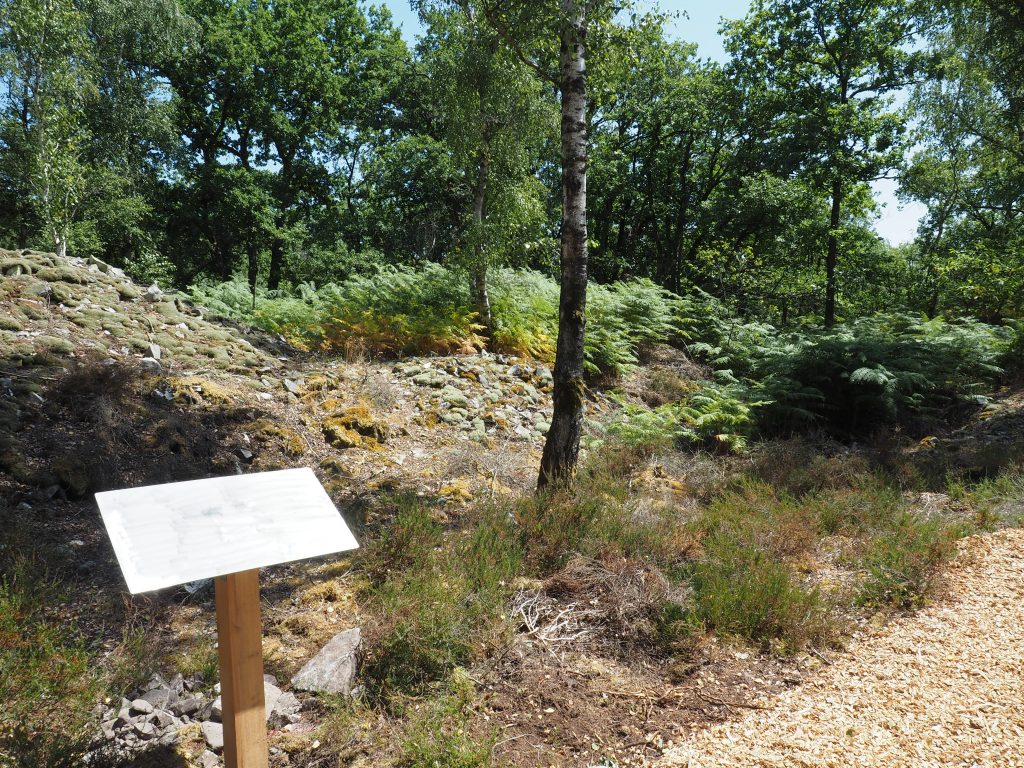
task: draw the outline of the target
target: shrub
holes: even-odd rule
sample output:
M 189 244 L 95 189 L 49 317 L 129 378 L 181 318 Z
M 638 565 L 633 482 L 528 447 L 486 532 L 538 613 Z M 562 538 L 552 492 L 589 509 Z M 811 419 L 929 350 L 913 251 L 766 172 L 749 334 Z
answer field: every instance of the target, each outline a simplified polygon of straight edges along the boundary
M 847 434 L 863 434 L 882 424 L 906 423 L 909 417 L 934 413 L 979 390 L 1001 373 L 998 362 L 1006 341 L 1002 330 L 970 319 L 951 324 L 940 319 L 925 321 L 905 315 L 883 315 L 863 318 L 828 331 L 790 335 L 782 344 L 767 348 L 753 366 L 751 375 L 758 380 L 770 403 L 760 409 L 761 424 L 769 431 L 790 431 L 799 424 L 818 421 Z
M 518 542 L 507 521 L 485 512 L 473 529 L 445 543 L 442 529 L 431 519 L 429 509 L 413 496 L 399 499 L 399 512 L 393 524 L 368 554 L 366 566 L 377 583 L 370 596 L 377 615 L 384 617 L 381 634 L 370 655 L 366 671 L 371 696 L 388 704 L 402 694 L 422 692 L 435 683 L 447 680 L 456 668 L 468 664 L 490 642 L 492 626 L 501 625 L 501 615 L 507 591 L 501 582 L 516 575 L 520 559 Z
M 328 286 L 319 293 L 325 311 L 322 320 L 326 346 L 343 349 L 349 339 L 356 338 L 377 353 L 394 354 L 466 352 L 482 345 L 464 276 L 436 264 L 427 264 L 420 268 L 386 267 L 368 275 L 354 275 L 339 284 Z
M 386 355 L 467 352 L 484 345 L 468 288 L 468 278 L 463 272 L 433 263 L 418 267 L 382 267 L 318 288 L 308 283 L 271 292 L 258 287 L 255 304 L 250 288 L 242 279 L 224 283 L 199 283 L 189 288 L 190 299 L 224 318 L 247 322 L 283 336 L 300 347 L 326 351 L 344 350 L 356 344 L 374 353 Z M 647 280 L 633 280 L 606 286 L 593 284 L 589 293 L 589 319 L 584 362 L 590 374 L 620 375 L 636 364 L 640 345 L 671 341 L 680 335 L 677 319 L 682 300 Z M 550 361 L 554 357 L 560 287 L 552 278 L 530 270 L 494 269 L 490 294 L 494 326 L 492 344 L 493 350 Z
M 778 435 L 825 427 L 841 435 L 866 434 L 883 424 L 908 424 L 956 405 L 995 381 L 1002 373 L 1001 364 L 1010 359 L 1012 331 L 968 319 L 950 321 L 893 313 L 861 318 L 829 329 L 811 328 L 785 333 L 762 323 L 746 323 L 730 316 L 722 304 L 699 293 L 690 297 L 680 325 L 691 342 L 688 350 L 715 367 L 717 379 L 726 382 L 744 381 L 750 388 L 750 396 L 760 401 L 754 408 L 759 432 Z
M 912 608 L 921 605 L 933 585 L 937 567 L 951 557 L 954 552 L 958 532 L 953 525 L 938 518 L 923 518 L 908 512 L 899 517 L 890 529 L 882 531 L 872 539 L 862 560 L 867 576 L 858 596 L 858 601 L 861 605 Z
M 764 550 L 746 543 L 730 532 L 722 531 L 705 540 L 705 554 L 693 567 L 690 576 L 694 614 L 707 628 L 757 641 L 779 641 L 784 650 L 794 651 L 810 643 L 820 642 L 832 635 L 827 608 L 817 589 L 804 587 L 794 576 L 790 568 L 772 557 Z

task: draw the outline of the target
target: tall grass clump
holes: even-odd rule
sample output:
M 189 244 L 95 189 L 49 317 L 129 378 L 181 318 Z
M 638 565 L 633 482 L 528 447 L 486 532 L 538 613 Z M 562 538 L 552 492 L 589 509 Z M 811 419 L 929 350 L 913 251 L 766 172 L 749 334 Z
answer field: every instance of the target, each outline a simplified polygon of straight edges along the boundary
M 723 634 L 739 636 L 757 642 L 774 642 L 784 651 L 793 651 L 828 638 L 834 633 L 829 618 L 829 610 L 817 588 L 807 587 L 800 582 L 790 566 L 773 558 L 764 550 L 744 542 L 730 533 L 720 532 L 713 535 L 704 543 L 705 553 L 690 572 L 695 617 L 707 628 Z
M 472 733 L 471 720 L 475 712 L 473 680 L 462 668 L 455 670 L 441 695 L 421 707 L 413 716 L 400 745 L 400 754 L 396 764 L 402 768 L 483 768 L 492 764 L 493 747 L 496 740 L 494 732 L 479 738 Z
M 59 583 L 45 574 L 38 564 L 26 559 L 20 559 L 8 567 L 0 585 L 0 702 L 0 765 L 16 768 L 62 768 L 79 765 L 92 737 L 91 711 L 102 692 L 102 681 L 94 671 L 93 660 L 82 643 L 64 623 L 54 618 L 52 607 L 63 603 L 64 595 Z
M 513 532 L 507 519 L 484 509 L 471 529 L 447 534 L 432 517 L 429 505 L 412 496 L 398 498 L 396 518 L 378 541 L 369 548 L 364 566 L 371 581 L 369 601 L 382 620 L 366 669 L 369 694 L 389 707 L 404 695 L 421 693 L 434 685 L 448 680 L 455 669 L 467 665 L 482 653 L 505 629 L 501 618 L 506 592 L 503 585 L 517 574 L 521 557 L 519 537 Z

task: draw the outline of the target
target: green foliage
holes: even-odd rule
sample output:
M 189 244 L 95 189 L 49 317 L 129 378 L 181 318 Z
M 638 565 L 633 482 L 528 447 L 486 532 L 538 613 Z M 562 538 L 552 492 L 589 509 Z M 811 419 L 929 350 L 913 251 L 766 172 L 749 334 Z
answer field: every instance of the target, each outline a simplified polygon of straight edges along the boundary
M 765 402 L 752 402 L 748 390 L 739 384 L 721 385 L 711 382 L 702 382 L 680 402 L 669 403 L 650 410 L 644 406 L 626 405 L 609 427 L 609 431 L 630 445 L 653 448 L 666 447 L 673 445 L 738 452 L 744 449 L 748 438 L 755 429 L 754 408 L 765 406 Z
M 341 284 L 325 287 L 319 294 L 324 306 L 322 325 L 326 345 L 337 348 L 341 347 L 355 339 L 372 351 L 388 354 L 469 351 L 481 345 L 467 290 L 461 287 L 467 282 L 450 271 L 436 264 L 429 264 L 420 269 L 404 268 L 384 268 L 371 275 L 353 275 Z
M 828 638 L 831 634 L 826 607 L 817 589 L 804 587 L 788 566 L 771 558 L 763 551 L 742 543 L 729 534 L 716 534 L 705 542 L 705 556 L 691 569 L 690 582 L 693 590 L 694 614 L 709 629 L 758 641 L 780 641 L 784 649 L 793 651 Z
M 282 335 L 303 347 L 328 351 L 358 346 L 378 354 L 394 354 L 467 352 L 484 345 L 464 273 L 432 263 L 420 268 L 384 267 L 318 288 L 309 283 L 270 292 L 258 286 L 255 303 L 249 286 L 240 280 L 223 283 L 198 282 L 189 289 L 189 298 L 223 317 L 244 321 Z M 644 279 L 592 287 L 585 357 L 588 372 L 621 375 L 637 364 L 639 351 L 644 344 L 674 341 L 679 335 L 677 316 L 684 306 L 682 300 Z M 494 350 L 552 360 L 557 329 L 558 285 L 551 279 L 531 270 L 495 269 L 491 295 Z
M 92 736 L 91 710 L 103 690 L 92 659 L 81 641 L 75 637 L 66 624 L 53 617 L 53 606 L 63 603 L 60 584 L 42 573 L 39 564 L 23 558 L 11 564 L 0 584 L 0 696 L 5 703 L 0 718 L 0 764 L 14 768 L 67 768 L 79 764 Z
M 396 764 L 402 768 L 480 768 L 491 765 L 494 736 L 480 741 L 475 739 L 470 728 L 474 702 L 474 683 L 464 669 L 456 668 L 443 694 L 426 704 L 416 712 L 401 744 L 401 753 Z
M 492 627 L 499 626 L 506 593 L 501 581 L 518 572 L 520 544 L 507 519 L 483 510 L 477 526 L 465 535 L 446 542 L 439 525 L 432 519 L 429 507 L 414 497 L 401 497 L 393 523 L 368 554 L 366 568 L 375 582 L 370 597 L 378 614 L 386 618 L 384 632 L 372 652 L 365 669 L 371 697 L 391 706 L 402 694 L 422 692 L 437 682 L 449 680 L 454 670 L 471 662 L 488 645 Z
M 882 424 L 906 423 L 954 405 L 993 382 L 1002 372 L 998 364 L 1006 345 L 1006 332 L 969 319 L 950 323 L 940 319 L 926 321 L 906 315 L 879 315 L 863 318 L 828 331 L 782 336 L 777 345 L 765 349 L 752 365 L 751 374 L 770 403 L 761 409 L 759 416 L 765 431 L 790 431 L 802 424 L 821 423 L 846 434 L 863 434 Z
M 872 540 L 861 561 L 868 574 L 858 596 L 858 602 L 864 605 L 912 608 L 922 604 L 932 585 L 938 566 L 950 558 L 955 551 L 956 527 L 940 518 L 925 518 L 906 512 Z
M 842 435 L 866 433 L 884 424 L 904 424 L 939 414 L 992 385 L 1003 375 L 1002 363 L 1012 359 L 1012 331 L 966 318 L 951 321 L 891 313 L 862 318 L 828 329 L 814 327 L 783 333 L 768 324 L 737 320 L 717 301 L 697 294 L 682 324 L 691 341 L 689 351 L 714 366 L 718 380 L 744 383 L 759 402 L 752 405 L 760 433 L 777 434 L 824 426 Z

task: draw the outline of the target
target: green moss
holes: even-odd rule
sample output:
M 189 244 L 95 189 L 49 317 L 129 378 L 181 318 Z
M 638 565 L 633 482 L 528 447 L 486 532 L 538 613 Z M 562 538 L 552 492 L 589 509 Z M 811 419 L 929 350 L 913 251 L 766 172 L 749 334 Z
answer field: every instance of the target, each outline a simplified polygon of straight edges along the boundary
M 58 337 L 44 335 L 36 338 L 35 343 L 40 346 L 46 351 L 60 355 L 69 355 L 75 351 L 75 347 L 73 343 L 66 339 Z
M 21 301 L 18 306 L 22 313 L 30 320 L 42 320 L 48 317 L 47 309 L 39 304 L 28 301 Z
M 178 309 L 174 301 L 158 302 L 152 305 L 154 310 L 169 323 L 176 324 L 184 321 L 185 317 Z
M 66 267 L 56 266 L 54 267 L 45 267 L 40 269 L 35 273 L 38 278 L 50 282 L 63 282 L 79 284 L 85 284 L 93 281 L 94 279 L 89 273 L 83 270 L 71 267 Z
M 169 379 L 169 386 L 176 400 L 197 405 L 203 404 L 223 406 L 233 404 L 233 398 L 228 389 L 208 379 L 194 376 L 187 377 L 173 377 Z
M 65 305 L 71 305 L 75 303 L 76 299 L 76 295 L 70 287 L 65 285 L 53 284 L 50 290 L 50 297 L 53 302 Z
M 87 314 L 88 310 L 84 312 L 75 313 L 69 316 L 70 321 L 79 327 L 95 331 L 100 331 L 101 318 L 97 317 L 93 315 Z
M 11 331 L 20 331 L 23 327 L 21 323 L 16 319 L 12 317 L 0 316 L 0 330 Z
M 147 339 L 137 336 L 131 336 L 124 339 L 130 347 L 133 350 L 140 353 L 149 354 L 150 350 L 150 343 Z
M 115 288 L 121 300 L 134 300 L 140 298 L 142 294 L 140 290 L 133 285 L 123 282 L 115 282 Z
M 246 425 L 242 428 L 258 440 L 278 444 L 283 452 L 287 455 L 294 458 L 303 455 L 306 451 L 306 445 L 301 435 L 292 429 L 278 426 L 268 419 L 261 419 Z
M 31 275 L 35 270 L 36 265 L 27 259 L 19 258 L 7 258 L 0 261 L 0 274 L 6 276 Z

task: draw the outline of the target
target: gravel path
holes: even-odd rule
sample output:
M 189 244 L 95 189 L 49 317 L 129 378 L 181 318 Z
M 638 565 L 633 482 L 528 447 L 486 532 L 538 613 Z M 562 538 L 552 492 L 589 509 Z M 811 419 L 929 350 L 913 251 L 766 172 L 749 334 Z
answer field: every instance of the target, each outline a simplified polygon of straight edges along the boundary
M 764 766 L 877 768 L 1024 767 L 1024 530 L 1007 530 L 966 540 L 949 573 L 949 592 L 939 603 L 906 618 L 858 644 L 813 679 L 764 703 L 768 709 L 754 711 L 744 718 L 699 732 L 659 763 L 660 768 L 755 768 Z

